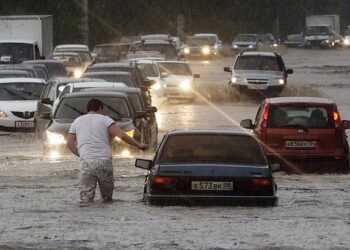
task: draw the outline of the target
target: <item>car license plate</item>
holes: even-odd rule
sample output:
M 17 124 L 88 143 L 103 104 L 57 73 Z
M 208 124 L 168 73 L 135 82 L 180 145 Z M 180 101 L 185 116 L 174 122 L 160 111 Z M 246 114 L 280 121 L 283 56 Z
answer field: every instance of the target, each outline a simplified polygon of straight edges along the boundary
M 317 143 L 316 141 L 286 141 L 285 144 L 286 147 L 291 148 L 312 148 L 316 147 Z
M 16 121 L 15 123 L 15 127 L 18 128 L 34 128 L 34 122 L 32 121 Z
M 267 89 L 267 85 L 265 84 L 249 84 L 248 87 L 248 89 L 263 90 Z
M 192 181 L 191 186 L 192 190 L 205 191 L 232 191 L 233 189 L 233 182 L 221 182 L 203 181 Z

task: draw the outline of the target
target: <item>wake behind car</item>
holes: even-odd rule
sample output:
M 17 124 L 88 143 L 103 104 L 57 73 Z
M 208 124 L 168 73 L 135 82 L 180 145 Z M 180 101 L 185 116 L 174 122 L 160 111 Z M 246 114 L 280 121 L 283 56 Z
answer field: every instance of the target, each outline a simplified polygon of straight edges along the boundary
M 284 170 L 295 173 L 312 172 L 343 172 L 348 173 L 350 169 L 349 166 L 349 148 L 346 135 L 345 130 L 350 128 L 350 121 L 342 120 L 336 104 L 331 100 L 324 98 L 300 97 L 282 97 L 266 99 L 259 108 L 254 123 L 250 119 L 241 121 L 241 126 L 248 129 L 252 129 L 265 146 L 265 150 L 271 164 L 277 164 Z
M 265 94 L 282 92 L 287 83 L 288 75 L 293 73 L 293 69 L 287 69 L 281 56 L 274 52 L 246 51 L 242 51 L 236 58 L 232 67 L 225 67 L 224 71 L 232 73 L 229 85 L 236 92 L 248 91 L 255 92 L 264 92 Z
M 275 205 L 277 200 L 276 193 L 276 185 L 272 176 L 272 172 L 267 162 L 262 148 L 252 135 L 236 128 L 229 130 L 176 130 L 166 134 L 157 150 L 154 160 L 148 160 L 136 159 L 135 167 L 150 170 L 145 182 L 144 193 L 144 200 L 154 204 L 180 203 L 193 204 L 197 202 L 201 202 L 218 204 L 222 202 L 230 204 L 239 204 L 246 203 L 270 205 Z
M 16 131 L 21 130 L 33 131 L 35 127 L 34 115 L 37 110 L 37 103 L 40 97 L 40 95 L 46 83 L 44 80 L 35 78 L 2 78 L 0 81 L 0 130 L 12 130 Z
M 122 130 L 128 133 L 128 135 L 133 137 L 135 133 L 135 127 L 133 123 L 134 118 L 138 115 L 133 112 L 131 105 L 126 95 L 121 93 L 102 91 L 98 92 L 80 92 L 63 95 L 52 114 L 45 117 L 51 121 L 47 129 L 44 141 L 44 153 L 48 155 L 52 153 L 63 153 L 67 151 L 66 142 L 67 135 L 71 124 L 79 116 L 87 113 L 86 108 L 87 102 L 93 98 L 98 99 L 103 102 L 104 105 L 103 114 L 108 116 L 115 120 Z M 124 148 L 118 146 L 118 153 L 122 152 Z M 117 144 L 122 142 L 118 140 L 112 141 Z

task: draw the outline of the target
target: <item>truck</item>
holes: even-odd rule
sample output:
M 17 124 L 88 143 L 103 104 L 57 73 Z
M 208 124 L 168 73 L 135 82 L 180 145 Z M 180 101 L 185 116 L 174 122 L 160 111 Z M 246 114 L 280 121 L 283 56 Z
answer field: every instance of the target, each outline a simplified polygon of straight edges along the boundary
M 342 38 L 340 34 L 340 20 L 339 15 L 312 15 L 306 17 L 305 47 L 309 47 L 332 48 L 342 45 Z
M 26 60 L 31 60 L 42 59 L 49 56 L 53 48 L 53 15 L 27 15 L 15 16 L 11 16 L 0 16 L 0 63 L 20 63 Z

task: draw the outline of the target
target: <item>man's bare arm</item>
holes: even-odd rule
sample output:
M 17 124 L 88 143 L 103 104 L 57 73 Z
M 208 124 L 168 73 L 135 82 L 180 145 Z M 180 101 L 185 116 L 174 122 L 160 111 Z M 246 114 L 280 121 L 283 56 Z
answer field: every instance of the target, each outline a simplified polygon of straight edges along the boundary
M 79 154 L 77 149 L 76 140 L 76 135 L 74 134 L 68 134 L 67 143 L 67 145 L 71 152 L 75 155 L 79 157 Z
M 135 140 L 135 139 L 129 136 L 115 124 L 113 124 L 107 129 L 109 129 L 109 133 L 112 138 L 117 137 L 118 137 L 121 139 L 125 142 L 142 150 L 147 149 L 147 145 L 139 142 Z

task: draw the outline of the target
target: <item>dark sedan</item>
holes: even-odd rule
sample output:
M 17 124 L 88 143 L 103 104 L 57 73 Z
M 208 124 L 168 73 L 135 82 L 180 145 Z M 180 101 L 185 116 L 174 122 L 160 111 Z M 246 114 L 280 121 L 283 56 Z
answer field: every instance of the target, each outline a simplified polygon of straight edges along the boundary
M 144 195 L 144 200 L 152 204 L 171 204 L 184 203 L 189 205 L 203 202 L 207 204 L 238 204 L 275 205 L 277 201 L 276 192 L 276 185 L 273 178 L 271 169 L 268 164 L 262 148 L 253 136 L 240 130 L 176 130 L 166 134 L 157 150 L 154 160 L 137 159 L 135 165 L 139 168 L 150 170 L 145 182 Z

